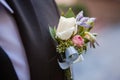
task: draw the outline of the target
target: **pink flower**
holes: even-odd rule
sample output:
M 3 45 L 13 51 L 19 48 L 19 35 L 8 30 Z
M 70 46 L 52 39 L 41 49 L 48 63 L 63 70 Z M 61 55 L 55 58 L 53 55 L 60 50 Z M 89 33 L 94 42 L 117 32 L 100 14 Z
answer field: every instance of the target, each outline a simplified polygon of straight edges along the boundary
M 72 39 L 72 43 L 73 42 L 75 46 L 80 47 L 82 47 L 84 43 L 84 39 L 79 35 L 75 35 Z

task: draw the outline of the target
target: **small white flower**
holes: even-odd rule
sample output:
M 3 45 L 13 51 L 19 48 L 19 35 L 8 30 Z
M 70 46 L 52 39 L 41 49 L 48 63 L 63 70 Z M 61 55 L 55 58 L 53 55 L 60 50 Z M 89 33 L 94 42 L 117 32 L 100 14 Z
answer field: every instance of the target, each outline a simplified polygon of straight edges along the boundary
M 91 41 L 96 41 L 96 37 L 91 33 L 89 32 L 85 32 L 85 38 L 86 38 Z
M 61 38 L 59 39 L 65 40 L 69 39 L 72 35 L 73 33 L 76 34 L 77 32 L 76 19 L 74 17 L 70 18 L 66 18 L 62 16 L 61 15 L 58 26 L 56 33 L 56 37 Z

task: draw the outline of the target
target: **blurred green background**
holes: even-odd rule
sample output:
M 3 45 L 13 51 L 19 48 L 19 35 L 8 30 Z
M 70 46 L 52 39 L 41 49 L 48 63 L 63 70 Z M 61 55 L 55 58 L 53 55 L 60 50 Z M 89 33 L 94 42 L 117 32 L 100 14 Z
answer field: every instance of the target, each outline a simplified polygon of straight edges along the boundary
M 70 5 L 61 4 L 59 5 L 58 6 L 59 10 L 61 14 L 66 13 L 66 12 L 69 8 L 73 8 L 72 9 L 74 12 L 76 16 L 82 9 L 84 12 L 84 16 L 88 16 L 89 14 L 88 10 L 87 10 L 86 6 L 85 6 L 82 4 Z

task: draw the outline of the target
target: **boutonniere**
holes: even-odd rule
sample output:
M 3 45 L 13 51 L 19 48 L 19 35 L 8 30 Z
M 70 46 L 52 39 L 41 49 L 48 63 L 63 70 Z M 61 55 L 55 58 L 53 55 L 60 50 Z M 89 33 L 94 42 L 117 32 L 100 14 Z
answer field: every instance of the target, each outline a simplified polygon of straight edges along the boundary
M 97 34 L 95 33 L 91 33 L 90 31 L 94 26 L 95 18 L 84 17 L 83 15 L 83 11 L 79 12 L 77 16 L 76 17 L 72 10 L 71 8 L 70 8 L 67 13 L 63 16 L 60 16 L 59 22 L 58 25 L 57 29 L 56 27 L 53 28 L 49 27 L 50 33 L 53 39 L 57 43 L 56 47 L 56 51 L 58 52 L 62 59 L 62 63 L 58 58 L 58 63 L 61 68 L 61 69 L 65 70 L 65 74 L 67 78 L 67 80 L 72 80 L 72 73 L 70 69 L 71 65 L 77 62 L 83 61 L 84 58 L 83 58 L 82 54 L 86 52 L 87 51 L 87 47 L 89 44 L 90 42 L 90 46 L 94 48 L 95 48 L 95 44 L 99 45 L 98 44 L 96 40 L 96 38 Z

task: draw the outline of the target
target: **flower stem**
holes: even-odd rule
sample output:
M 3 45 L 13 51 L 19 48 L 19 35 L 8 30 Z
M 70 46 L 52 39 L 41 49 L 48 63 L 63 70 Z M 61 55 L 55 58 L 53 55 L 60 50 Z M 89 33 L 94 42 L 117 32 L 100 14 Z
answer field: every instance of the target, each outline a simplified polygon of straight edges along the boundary
M 72 76 L 71 73 L 71 71 L 69 67 L 68 69 L 67 69 L 64 71 L 65 75 L 65 80 L 73 80 L 71 76 Z

